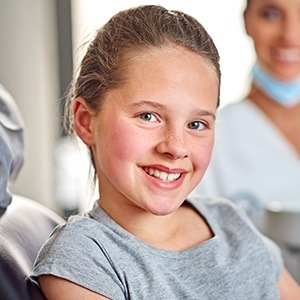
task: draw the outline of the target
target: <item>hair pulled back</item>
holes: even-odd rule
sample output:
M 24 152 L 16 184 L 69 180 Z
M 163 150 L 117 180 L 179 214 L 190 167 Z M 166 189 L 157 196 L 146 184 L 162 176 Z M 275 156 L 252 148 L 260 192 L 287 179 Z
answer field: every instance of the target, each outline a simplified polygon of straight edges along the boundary
M 128 57 L 128 53 L 167 46 L 179 46 L 198 54 L 209 60 L 215 70 L 220 83 L 220 76 L 219 55 L 215 45 L 212 39 L 201 24 L 194 18 L 184 13 L 177 11 L 168 10 L 160 6 L 152 5 L 146 5 L 125 10 L 118 13 L 109 20 L 97 33 L 94 39 L 90 44 L 80 66 L 79 73 L 73 85 L 73 90 L 70 94 L 67 102 L 67 115 L 71 117 L 71 104 L 72 100 L 78 97 L 83 97 L 90 107 L 96 110 L 101 109 L 101 102 L 106 92 L 110 89 L 116 88 L 122 84 L 126 79 L 123 71 L 126 66 L 126 57 Z M 69 131 L 73 131 L 73 126 L 69 124 Z

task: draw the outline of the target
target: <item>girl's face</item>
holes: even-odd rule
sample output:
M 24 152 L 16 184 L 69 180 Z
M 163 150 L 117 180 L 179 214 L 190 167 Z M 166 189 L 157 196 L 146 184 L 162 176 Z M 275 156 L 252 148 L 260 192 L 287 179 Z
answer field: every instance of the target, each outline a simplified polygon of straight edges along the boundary
M 120 210 L 128 208 L 132 208 L 149 212 L 155 215 L 166 215 L 177 209 L 202 177 L 209 163 L 213 145 L 215 116 L 218 97 L 218 77 L 208 61 L 198 55 L 179 48 L 149 51 L 131 61 L 126 73 L 127 82 L 121 87 L 108 92 L 100 112 L 92 116 L 90 125 L 91 135 L 86 141 L 92 148 L 100 185 L 101 206 L 106 207 L 116 207 Z
M 300 72 L 300 0 L 250 0 L 248 9 L 245 13 L 245 22 L 247 33 L 252 37 L 259 61 L 276 77 L 282 80 L 290 80 L 299 76 Z

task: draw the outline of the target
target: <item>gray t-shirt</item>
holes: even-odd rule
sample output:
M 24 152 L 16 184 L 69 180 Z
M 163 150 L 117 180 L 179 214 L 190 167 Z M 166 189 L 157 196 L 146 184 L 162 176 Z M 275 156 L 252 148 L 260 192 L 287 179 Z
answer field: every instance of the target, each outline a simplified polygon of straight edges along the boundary
M 115 300 L 132 299 L 208 299 L 253 300 L 257 299 L 272 300 L 279 299 L 277 287 L 277 281 L 282 269 L 282 261 L 278 248 L 269 240 L 261 235 L 250 223 L 244 214 L 228 201 L 221 199 L 196 198 L 188 200 L 199 212 L 204 217 L 214 233 L 214 237 L 203 243 L 184 251 L 167 251 L 150 246 L 126 231 L 116 223 L 96 204 L 91 212 L 83 216 L 76 216 L 71 218 L 66 225 L 59 226 L 54 232 L 39 254 L 32 275 L 33 280 L 41 274 L 52 274 L 69 280 L 93 291 Z

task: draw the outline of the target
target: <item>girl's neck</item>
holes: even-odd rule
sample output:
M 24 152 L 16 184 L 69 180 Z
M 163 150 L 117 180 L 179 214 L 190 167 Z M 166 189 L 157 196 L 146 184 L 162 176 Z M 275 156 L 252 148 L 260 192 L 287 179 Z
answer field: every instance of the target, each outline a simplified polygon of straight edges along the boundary
M 114 221 L 127 231 L 149 245 L 165 250 L 176 251 L 180 251 L 188 249 L 209 239 L 213 236 L 211 229 L 201 215 L 197 212 L 189 204 L 184 203 L 177 211 L 165 216 L 157 216 L 147 212 L 139 208 L 123 209 L 122 211 L 104 207 L 100 204 L 99 204 Z

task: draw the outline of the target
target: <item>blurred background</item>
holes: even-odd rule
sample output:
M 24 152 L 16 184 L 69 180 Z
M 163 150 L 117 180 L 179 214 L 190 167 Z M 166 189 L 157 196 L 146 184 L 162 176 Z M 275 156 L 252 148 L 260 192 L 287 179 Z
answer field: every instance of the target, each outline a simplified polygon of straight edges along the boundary
M 13 192 L 33 199 L 62 214 L 84 208 L 90 199 L 96 195 L 89 193 L 88 162 L 86 148 L 65 138 L 62 127 L 61 110 L 63 98 L 84 51 L 86 43 L 92 39 L 96 29 L 103 25 L 117 11 L 141 4 L 159 4 L 171 9 L 178 9 L 188 13 L 195 17 L 202 23 L 213 38 L 220 52 L 222 76 L 221 93 L 221 106 L 240 99 L 246 94 L 248 87 L 248 77 L 254 58 L 253 46 L 245 33 L 242 23 L 243 0 L 184 0 L 147 1 L 137 0 L 126 1 L 120 0 L 0 0 L 0 81 L 10 92 L 18 104 L 25 121 L 25 138 L 26 144 L 25 163 L 17 180 L 11 188 Z

